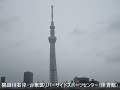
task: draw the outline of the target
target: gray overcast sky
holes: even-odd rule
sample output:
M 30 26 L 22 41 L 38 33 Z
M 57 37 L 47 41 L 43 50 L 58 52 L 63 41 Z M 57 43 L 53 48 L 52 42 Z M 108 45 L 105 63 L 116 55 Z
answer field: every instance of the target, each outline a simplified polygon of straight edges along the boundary
M 120 81 L 120 39 L 120 0 L 0 0 L 0 76 L 6 76 L 8 82 L 23 82 L 23 73 L 26 71 L 32 71 L 34 74 L 34 82 L 45 80 L 43 81 L 48 82 L 49 78 L 49 43 L 48 38 L 50 35 L 50 30 L 49 28 L 51 20 L 51 4 L 55 5 L 54 6 L 54 21 L 56 28 L 55 30 L 57 39 L 56 44 L 56 55 L 58 75 L 59 82 L 64 81 L 71 81 L 75 76 L 82 77 L 88 77 L 91 79 L 93 78 L 101 82 L 110 81 L 108 82 Z

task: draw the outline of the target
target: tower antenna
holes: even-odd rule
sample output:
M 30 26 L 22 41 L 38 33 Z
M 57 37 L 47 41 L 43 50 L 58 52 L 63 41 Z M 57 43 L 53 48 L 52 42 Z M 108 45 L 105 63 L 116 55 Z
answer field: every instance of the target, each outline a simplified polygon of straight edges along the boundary
M 51 9 L 52 13 L 51 12 L 52 22 L 53 20 L 53 5 L 51 5 Z

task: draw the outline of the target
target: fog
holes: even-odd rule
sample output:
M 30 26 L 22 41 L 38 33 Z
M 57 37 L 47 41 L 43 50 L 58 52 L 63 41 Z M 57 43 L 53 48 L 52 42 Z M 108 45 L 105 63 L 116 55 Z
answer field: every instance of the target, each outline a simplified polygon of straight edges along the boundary
M 54 13 L 55 35 L 57 37 L 56 46 L 56 57 L 58 77 L 58 81 L 61 82 L 66 81 L 70 82 L 75 76 L 82 77 L 87 77 L 92 78 L 101 82 L 105 82 L 105 81 L 109 82 L 120 81 L 119 76 L 120 78 L 120 18 L 120 0 L 0 0 L 0 76 L 5 76 L 7 82 L 23 82 L 23 75 L 25 71 L 29 71 L 33 72 L 34 76 L 34 82 L 42 82 L 43 80 L 48 83 L 49 79 L 49 62 L 50 44 L 48 38 L 50 35 L 51 11 L 51 6 L 53 3 L 54 9 Z

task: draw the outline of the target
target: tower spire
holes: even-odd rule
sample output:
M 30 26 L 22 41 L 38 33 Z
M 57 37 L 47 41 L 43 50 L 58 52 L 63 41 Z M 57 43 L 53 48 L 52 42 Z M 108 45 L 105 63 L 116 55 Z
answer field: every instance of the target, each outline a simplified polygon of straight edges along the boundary
M 52 22 L 53 20 L 53 5 L 51 5 L 51 9 L 52 13 L 51 12 Z
M 53 5 L 51 5 L 51 13 L 52 11 L 51 16 L 51 20 L 52 18 L 50 29 L 51 29 L 50 33 L 53 37 L 55 33 L 54 29 L 55 29 L 53 18 Z

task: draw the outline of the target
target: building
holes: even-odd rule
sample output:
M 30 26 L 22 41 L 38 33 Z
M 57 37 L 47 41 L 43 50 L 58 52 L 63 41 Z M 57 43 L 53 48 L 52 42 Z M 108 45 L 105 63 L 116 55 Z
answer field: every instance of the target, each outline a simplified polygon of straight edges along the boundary
M 55 36 L 55 29 L 54 31 L 55 28 L 53 18 L 53 4 L 51 7 L 52 14 L 51 17 L 52 19 L 50 29 L 50 37 L 48 38 L 50 45 L 50 83 L 57 83 L 58 82 L 57 73 L 56 59 L 55 48 L 56 37 Z
M 33 83 L 33 73 L 28 71 L 26 72 L 24 72 L 24 83 L 28 84 Z
M 4 83 L 5 81 L 5 77 L 1 77 L 1 82 Z
M 93 79 L 89 82 L 92 83 L 94 83 L 95 87 L 98 87 L 99 86 L 99 82 Z
M 89 83 L 89 78 L 83 77 L 77 78 L 79 77 L 75 77 L 74 80 L 75 83 Z
M 2 87 L 2 83 L 6 83 L 5 78 L 7 77 L 1 77 L 0 85 L 0 89 Z

